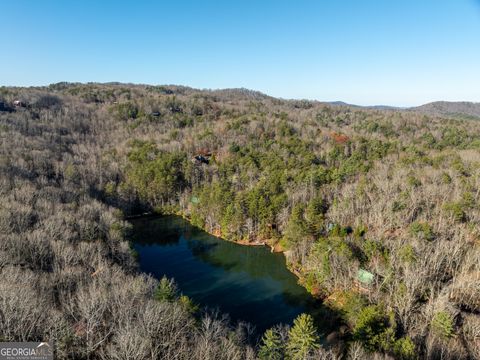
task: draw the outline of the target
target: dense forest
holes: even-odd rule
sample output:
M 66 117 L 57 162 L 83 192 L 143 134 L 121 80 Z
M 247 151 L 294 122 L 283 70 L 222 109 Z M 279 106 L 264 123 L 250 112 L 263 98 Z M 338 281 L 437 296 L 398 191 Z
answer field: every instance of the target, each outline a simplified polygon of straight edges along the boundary
M 244 89 L 210 91 L 174 86 L 60 83 L 38 88 L 0 87 L 0 341 L 54 340 L 58 359 L 480 359 L 480 120 L 474 116 L 438 115 L 399 109 L 370 109 L 300 100 L 282 100 Z M 251 339 L 249 324 L 232 324 L 225 315 L 201 310 L 178 290 L 173 279 L 156 280 L 139 272 L 134 251 L 129 246 L 129 216 L 153 212 L 183 215 L 195 225 L 225 239 L 246 244 L 263 242 L 286 255 L 289 268 L 299 277 L 299 282 L 336 314 L 322 320 L 337 325 L 337 331 L 323 339 L 310 315 L 300 315 L 291 326 L 270 328 L 259 341 Z

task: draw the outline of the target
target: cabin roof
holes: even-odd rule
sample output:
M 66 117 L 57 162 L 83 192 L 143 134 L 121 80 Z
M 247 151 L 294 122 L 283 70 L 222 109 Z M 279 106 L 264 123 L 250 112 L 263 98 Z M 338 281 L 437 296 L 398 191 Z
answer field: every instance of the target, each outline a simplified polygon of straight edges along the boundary
M 190 203 L 197 204 L 200 202 L 198 197 L 194 196 L 192 196 L 190 201 L 192 202 Z
M 374 278 L 374 274 L 365 270 L 361 269 L 359 269 L 357 273 L 357 280 L 364 284 L 370 284 L 373 282 Z
M 207 157 L 212 155 L 212 152 L 209 150 L 205 148 L 200 148 L 202 149 L 198 149 L 196 153 L 197 155 L 206 156 L 207 156 Z

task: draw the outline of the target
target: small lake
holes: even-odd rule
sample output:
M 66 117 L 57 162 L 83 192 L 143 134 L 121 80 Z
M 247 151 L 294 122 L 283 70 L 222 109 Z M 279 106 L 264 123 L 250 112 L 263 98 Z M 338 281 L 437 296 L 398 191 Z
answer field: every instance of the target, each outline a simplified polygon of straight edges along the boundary
M 165 275 L 170 278 L 174 278 L 182 293 L 188 296 L 201 306 L 219 310 L 223 313 L 228 313 L 233 321 L 245 321 L 255 325 L 258 334 L 276 324 L 290 324 L 302 312 L 312 313 L 314 309 L 321 307 L 304 288 L 297 284 L 297 278 L 287 269 L 284 255 L 279 253 L 271 253 L 269 248 L 262 246 L 243 246 L 211 235 L 192 225 L 181 217 L 173 216 L 137 219 L 132 222 L 134 226 L 134 247 L 139 255 L 139 262 L 141 270 L 152 275 L 158 279 Z

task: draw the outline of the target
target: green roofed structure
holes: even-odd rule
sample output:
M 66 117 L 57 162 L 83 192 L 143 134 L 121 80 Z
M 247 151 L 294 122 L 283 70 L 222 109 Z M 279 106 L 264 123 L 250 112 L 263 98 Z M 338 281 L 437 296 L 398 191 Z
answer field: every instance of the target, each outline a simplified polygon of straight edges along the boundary
M 198 204 L 200 202 L 198 197 L 194 196 L 192 196 L 190 201 L 191 201 L 192 204 Z
M 365 270 L 361 269 L 359 269 L 357 275 L 357 280 L 363 284 L 366 285 L 371 285 L 373 282 L 374 278 L 374 274 Z

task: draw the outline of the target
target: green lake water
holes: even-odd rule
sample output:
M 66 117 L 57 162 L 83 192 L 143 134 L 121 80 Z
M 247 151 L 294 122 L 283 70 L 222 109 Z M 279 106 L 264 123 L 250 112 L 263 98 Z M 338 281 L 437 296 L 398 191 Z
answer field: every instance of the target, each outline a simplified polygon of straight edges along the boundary
M 173 216 L 139 219 L 132 221 L 134 228 L 134 247 L 139 255 L 139 262 L 141 270 L 159 279 L 164 275 L 175 280 L 183 294 L 188 296 L 201 306 L 219 310 L 223 313 L 228 313 L 233 321 L 245 321 L 254 325 L 259 335 L 268 328 L 278 323 L 289 324 L 302 312 L 317 313 L 321 307 L 304 288 L 298 285 L 296 276 L 287 269 L 284 255 L 279 253 L 271 253 L 269 248 L 262 246 L 244 246 L 215 237 L 190 224 L 181 217 Z

